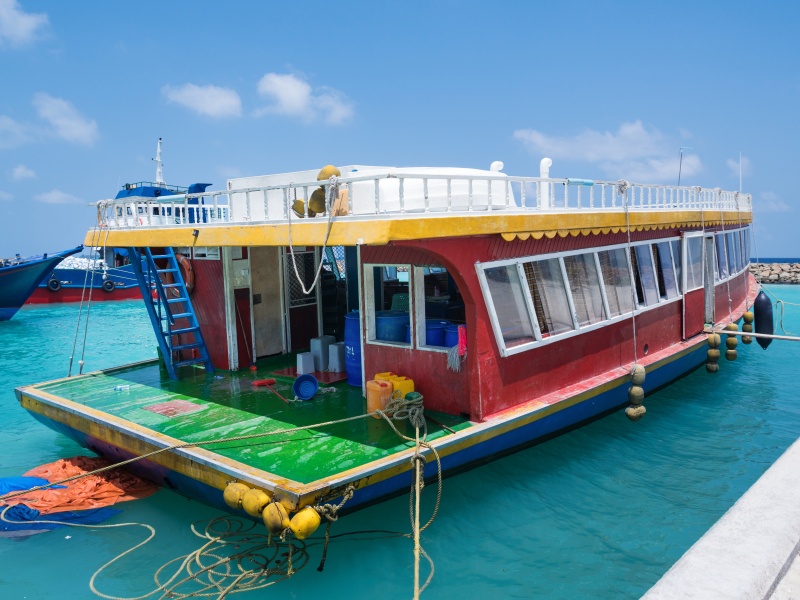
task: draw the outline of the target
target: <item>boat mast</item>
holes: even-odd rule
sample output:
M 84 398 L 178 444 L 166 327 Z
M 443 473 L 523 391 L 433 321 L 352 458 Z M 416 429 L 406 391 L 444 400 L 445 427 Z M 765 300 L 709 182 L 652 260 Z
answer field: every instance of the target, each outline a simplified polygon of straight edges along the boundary
M 158 138 L 157 152 L 156 157 L 153 159 L 156 163 L 156 177 L 155 184 L 158 186 L 164 186 L 162 166 L 161 156 L 162 138 Z

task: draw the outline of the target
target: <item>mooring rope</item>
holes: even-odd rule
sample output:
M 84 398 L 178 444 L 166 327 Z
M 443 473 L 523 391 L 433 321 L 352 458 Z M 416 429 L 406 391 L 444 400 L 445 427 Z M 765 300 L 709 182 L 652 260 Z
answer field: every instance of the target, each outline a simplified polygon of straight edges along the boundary
M 220 517 L 211 521 L 204 534 L 200 535 L 192 524 L 193 533 L 210 541 L 196 551 L 169 561 L 156 571 L 154 578 L 157 587 L 147 594 L 133 598 L 124 598 L 107 595 L 97 589 L 95 583 L 99 575 L 110 566 L 149 542 L 155 535 L 155 529 L 149 525 L 140 523 L 128 523 L 101 525 L 65 524 L 69 526 L 89 528 L 111 528 L 140 525 L 151 533 L 146 539 L 118 555 L 100 567 L 90 579 L 90 588 L 96 595 L 109 600 L 143 600 L 159 592 L 165 592 L 161 597 L 180 598 L 217 595 L 218 599 L 226 598 L 229 594 L 265 588 L 289 577 L 309 562 L 306 543 L 296 539 L 286 541 L 286 529 L 280 537 L 280 542 L 275 542 L 270 535 L 255 533 L 234 541 L 226 539 L 240 533 L 209 535 L 209 529 L 217 522 L 230 522 L 232 518 Z M 384 531 L 357 532 L 335 536 L 330 535 L 331 524 L 338 519 L 338 512 L 354 493 L 354 487 L 348 486 L 338 504 L 323 504 L 313 507 L 327 522 L 319 571 L 324 570 L 330 539 L 363 533 L 382 533 L 394 537 L 413 537 L 415 544 L 415 599 L 427 588 L 434 575 L 434 562 L 420 545 L 420 533 L 432 524 L 440 508 L 443 476 L 440 458 L 436 449 L 427 442 L 427 424 L 425 420 L 421 395 L 413 399 L 394 398 L 385 412 L 380 410 L 333 421 L 269 432 L 190 443 L 177 444 L 95 470 L 27 489 L 0 496 L 1 501 L 117 468 L 168 450 L 238 441 L 325 427 L 375 416 L 383 418 L 401 439 L 415 443 L 415 452 L 411 459 L 415 471 L 410 499 L 413 508 L 416 499 L 416 511 L 412 509 L 412 534 Z M 419 502 L 424 483 L 425 460 L 421 448 L 429 450 L 435 457 L 437 465 L 437 498 L 432 514 L 424 526 L 419 527 Z M 416 434 L 414 439 L 401 433 L 392 421 L 407 418 L 415 425 Z M 424 585 L 419 587 L 419 556 L 424 556 L 430 566 L 430 573 Z M 172 576 L 162 583 L 160 577 L 164 570 L 179 560 L 181 565 Z M 186 593 L 178 591 L 178 587 L 190 584 L 201 587 Z M 5 506 L 0 514 L 0 520 L 12 523 L 19 523 L 6 518 L 6 513 L 12 506 Z M 31 520 L 25 524 L 39 523 L 65 525 L 61 521 Z M 219 554 L 230 546 L 240 551 L 225 556 Z M 281 556 L 289 556 L 284 566 L 268 567 L 274 560 L 278 566 L 282 561 Z M 274 544 L 270 559 L 262 551 Z M 240 549 L 245 542 L 252 542 L 252 547 Z M 230 569 L 232 562 L 239 570 L 238 574 Z M 211 565 L 203 562 L 209 558 L 216 560 Z M 179 580 L 175 580 L 184 571 L 188 574 Z M 277 580 L 267 581 L 271 576 L 280 576 Z M 301 558 L 299 566 L 296 555 Z M 193 571 L 193 564 L 199 570 Z
M 73 364 L 82 317 L 85 294 L 88 283 L 89 269 L 89 262 L 87 258 L 87 263 L 84 282 L 82 290 L 78 316 L 71 355 L 69 362 L 68 377 L 71 377 Z M 95 240 L 99 241 L 99 226 L 95 225 L 93 231 L 91 240 L 94 248 Z
M 627 243 L 627 252 L 628 254 L 627 261 L 631 261 L 631 252 L 632 248 L 630 219 L 628 201 L 628 190 L 631 184 L 626 180 L 618 180 L 617 187 L 618 192 L 622 197 L 626 223 Z M 632 321 L 632 330 L 634 357 L 634 366 L 638 364 L 637 334 L 636 323 L 636 309 L 637 305 L 635 288 L 635 274 L 631 274 L 634 278 L 630 281 L 631 297 Z

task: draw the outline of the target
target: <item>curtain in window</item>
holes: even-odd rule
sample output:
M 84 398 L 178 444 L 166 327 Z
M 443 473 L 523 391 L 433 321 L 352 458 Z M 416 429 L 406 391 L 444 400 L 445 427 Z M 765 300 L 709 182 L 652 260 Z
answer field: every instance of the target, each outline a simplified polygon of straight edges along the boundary
M 625 313 L 632 312 L 632 303 L 630 274 L 625 249 L 618 249 L 598 252 L 598 256 L 610 312 L 610 317 L 615 317 Z
M 605 319 L 605 315 L 598 275 L 593 253 L 563 257 L 575 309 L 578 319 L 579 325 L 583 326 L 597 323 Z
M 524 263 L 523 267 L 536 310 L 542 336 L 554 335 L 575 329 L 574 328 L 559 260 L 554 258 L 546 260 Z

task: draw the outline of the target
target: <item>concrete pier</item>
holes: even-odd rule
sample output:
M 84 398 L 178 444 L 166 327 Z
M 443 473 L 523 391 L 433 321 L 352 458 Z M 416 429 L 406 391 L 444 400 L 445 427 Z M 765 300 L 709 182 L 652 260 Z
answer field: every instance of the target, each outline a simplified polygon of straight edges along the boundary
M 707 533 L 686 552 L 683 556 L 643 597 L 647 600 L 673 599 L 678 598 L 712 600 L 800 600 L 800 470 L 800 439 L 792 445 Z

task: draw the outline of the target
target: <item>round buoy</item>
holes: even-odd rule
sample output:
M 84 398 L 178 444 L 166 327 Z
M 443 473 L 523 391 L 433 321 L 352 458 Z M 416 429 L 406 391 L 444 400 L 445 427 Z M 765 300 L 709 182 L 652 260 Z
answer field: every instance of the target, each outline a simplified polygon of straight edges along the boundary
M 730 331 L 738 331 L 738 325 L 735 323 L 728 323 L 730 324 L 726 325 L 725 330 Z
M 289 527 L 290 521 L 286 510 L 279 502 L 271 502 L 264 508 L 261 516 L 266 527 L 272 535 L 277 535 Z
M 242 507 L 248 514 L 254 517 L 261 517 L 264 507 L 271 502 L 271 498 L 269 494 L 262 490 L 253 488 L 246 491 L 243 496 L 241 501 Z
M 726 345 L 727 349 L 731 350 L 735 350 L 738 344 L 738 339 L 734 336 L 728 336 L 726 340 Z
M 332 176 L 340 177 L 341 173 L 339 169 L 332 165 L 327 165 L 322 168 L 318 174 L 317 179 L 318 181 L 327 180 Z
M 307 506 L 294 515 L 291 520 L 289 525 L 296 538 L 303 541 L 314 533 L 321 523 L 321 518 L 317 511 L 312 506 Z
M 714 333 L 707 336 L 708 345 L 712 348 L 718 348 L 721 343 L 721 339 L 719 334 Z
M 713 362 L 715 362 L 719 360 L 721 354 L 719 349 L 709 348 L 707 351 L 707 360 Z
M 631 405 L 632 406 L 627 407 L 625 411 L 626 416 L 632 421 L 637 421 L 644 417 L 646 409 L 643 405 L 639 405 L 635 406 Z
M 742 326 L 742 331 L 746 333 L 752 333 L 754 327 L 749 323 L 744 323 Z M 742 336 L 741 342 L 745 344 L 750 344 L 753 340 L 752 336 Z
M 742 317 L 745 324 L 752 324 L 754 320 L 754 313 L 750 311 L 748 311 L 744 313 Z
M 737 351 L 734 349 L 727 349 L 725 352 L 725 356 L 727 360 L 732 361 L 736 360 L 737 356 Z
M 324 189 L 320 187 L 313 192 L 309 200 L 309 214 L 313 213 L 317 214 L 326 212 L 326 194 Z
M 643 388 L 637 385 L 629 387 L 628 393 L 628 397 L 629 401 L 632 405 L 638 405 L 642 404 L 644 397 L 644 392 Z
M 242 483 L 234 482 L 227 485 L 223 493 L 223 497 L 226 504 L 233 509 L 239 509 L 242 505 L 242 499 L 245 493 L 251 489 L 248 486 Z
M 719 364 L 715 361 L 708 361 L 706 364 L 706 369 L 708 373 L 717 373 L 719 369 Z
M 646 372 L 645 368 L 641 365 L 636 364 L 632 367 L 630 375 L 631 384 L 635 386 L 642 386 L 645 380 L 646 376 Z
M 305 218 L 305 203 L 303 199 L 298 199 L 293 202 L 292 207 L 293 212 L 300 218 Z M 309 208 L 308 217 L 313 217 L 317 214 Z

